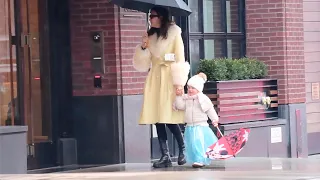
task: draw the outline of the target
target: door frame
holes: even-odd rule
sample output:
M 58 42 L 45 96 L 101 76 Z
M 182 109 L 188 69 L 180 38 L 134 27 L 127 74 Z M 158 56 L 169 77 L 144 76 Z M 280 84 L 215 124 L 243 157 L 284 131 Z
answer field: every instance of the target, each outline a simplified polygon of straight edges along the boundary
M 46 118 L 45 119 L 52 124 L 51 116 L 50 110 L 52 109 L 51 104 L 51 83 L 50 72 L 49 39 L 49 35 L 47 9 L 47 0 L 40 0 L 38 6 L 40 7 L 39 10 L 39 56 L 41 60 L 40 80 L 41 80 L 41 105 L 45 105 L 47 107 L 42 109 L 42 119 Z M 28 101 L 25 96 L 26 78 L 32 78 L 30 77 L 25 77 L 25 69 L 28 65 L 30 60 L 29 57 L 24 57 L 24 51 L 22 42 L 23 24 L 22 26 L 23 21 L 21 17 L 22 0 L 14 0 L 15 12 L 14 11 L 15 21 L 15 38 L 17 66 L 17 80 L 19 88 L 17 93 L 19 98 L 18 99 L 18 109 L 20 116 L 21 121 L 26 125 L 28 125 L 28 129 L 32 131 L 32 127 L 29 126 L 26 121 L 27 117 L 25 117 L 26 113 L 26 106 L 30 105 L 30 100 Z M 54 129 L 50 128 L 51 132 L 51 140 L 43 142 L 28 142 L 28 152 L 27 156 L 28 162 L 28 170 L 33 169 L 37 169 L 51 167 L 56 166 L 56 162 L 57 152 L 56 144 L 54 143 L 53 130 Z M 43 74 L 43 70 L 48 71 L 44 81 L 42 80 Z M 33 138 L 31 132 L 28 136 L 29 138 Z M 29 17 L 27 17 L 27 23 L 29 23 Z M 47 90 L 44 94 L 43 90 Z

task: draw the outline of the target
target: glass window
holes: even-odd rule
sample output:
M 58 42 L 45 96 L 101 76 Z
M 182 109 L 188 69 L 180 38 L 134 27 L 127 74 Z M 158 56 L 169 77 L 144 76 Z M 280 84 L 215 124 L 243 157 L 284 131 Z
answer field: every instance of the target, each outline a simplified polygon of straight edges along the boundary
M 226 20 L 227 27 L 227 31 L 228 33 L 233 32 L 238 32 L 242 31 L 240 29 L 239 22 L 239 18 L 241 14 L 239 12 L 239 0 L 229 0 L 227 1 L 226 2 L 226 12 L 227 22 Z
M 220 0 L 204 0 L 203 3 L 203 28 L 205 33 L 220 32 L 222 32 L 223 31 L 221 22 L 221 4 Z
M 241 53 L 239 52 L 243 51 L 240 49 L 244 46 L 241 44 L 245 42 L 245 40 L 241 40 L 240 38 L 240 40 L 236 39 L 230 40 L 231 39 L 227 40 L 227 45 L 228 53 L 227 57 L 230 58 L 241 58 Z
M 15 46 L 10 44 L 10 37 L 15 35 L 14 17 L 14 13 L 13 0 L 4 0 L 0 2 L 0 62 L 0 126 L 9 125 L 16 125 L 14 124 L 20 125 L 18 109 L 17 91 L 16 62 L 15 50 Z
M 211 40 L 204 40 L 204 55 L 205 59 L 211 59 L 221 57 L 223 57 L 223 44 L 222 40 L 213 40 L 209 39 Z
M 199 23 L 198 23 L 200 19 L 199 16 L 199 1 L 197 0 L 193 0 L 195 1 L 191 1 L 190 0 L 189 5 L 192 11 L 191 15 L 189 16 L 190 20 L 190 22 L 198 22 L 196 23 L 195 23 L 191 25 L 190 26 L 190 32 L 200 32 L 200 27 Z
M 25 124 L 28 125 L 28 143 L 51 141 L 51 130 L 50 101 L 50 91 L 48 83 L 49 72 L 48 61 L 45 61 L 46 57 L 45 54 L 48 48 L 46 43 L 48 43 L 42 39 L 46 39 L 48 31 L 44 31 L 44 23 L 45 19 L 39 17 L 46 12 L 41 10 L 40 5 L 41 5 L 40 0 L 20 0 L 20 15 L 19 20 L 21 24 L 22 36 L 29 41 L 19 48 L 22 55 L 18 57 L 25 63 L 21 68 L 24 73 L 22 79 L 24 83 L 23 90 L 24 104 L 23 102 L 24 118 Z
M 189 17 L 189 28 L 190 50 L 189 54 L 190 58 L 191 70 L 192 75 L 197 72 L 198 64 L 201 59 L 210 59 L 222 57 L 235 58 L 239 58 L 245 56 L 245 39 L 244 26 L 245 22 L 244 15 L 244 0 L 188 0 L 188 4 L 193 12 Z
M 200 47 L 200 41 L 198 40 L 190 40 L 190 58 L 191 74 L 196 74 L 200 59 L 200 55 L 199 51 Z

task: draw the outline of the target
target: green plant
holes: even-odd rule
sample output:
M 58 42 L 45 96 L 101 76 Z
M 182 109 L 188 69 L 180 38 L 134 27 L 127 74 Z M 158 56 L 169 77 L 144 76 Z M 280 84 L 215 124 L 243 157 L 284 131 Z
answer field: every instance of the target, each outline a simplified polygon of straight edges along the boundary
M 199 66 L 199 71 L 204 72 L 207 76 L 208 80 L 212 80 L 216 81 L 221 80 L 227 80 L 227 73 L 228 71 L 225 59 L 217 59 L 209 60 L 203 59 L 205 60 L 201 60 Z
M 199 65 L 198 72 L 202 72 L 206 74 L 208 78 L 209 81 L 215 81 L 234 80 L 255 79 L 259 79 L 263 78 L 267 76 L 267 67 L 265 63 L 256 59 L 246 58 L 234 59 L 220 58 L 216 58 L 218 59 L 207 60 L 209 59 L 201 60 Z

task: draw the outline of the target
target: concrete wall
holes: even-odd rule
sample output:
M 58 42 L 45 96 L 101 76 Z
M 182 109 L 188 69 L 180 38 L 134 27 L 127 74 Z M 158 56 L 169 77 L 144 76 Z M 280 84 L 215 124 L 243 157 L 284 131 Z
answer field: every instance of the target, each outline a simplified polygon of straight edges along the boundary
M 27 173 L 27 144 L 26 140 L 27 134 L 27 127 L 23 126 L 19 127 L 20 126 L 8 126 L 2 127 L 0 125 L 0 174 L 20 174 Z
M 309 136 L 309 153 L 312 154 L 316 153 L 320 153 L 320 147 L 319 143 L 315 143 L 316 139 L 320 137 L 320 99 L 313 99 L 311 91 L 313 83 L 320 83 L 320 0 L 304 0 L 303 3 L 304 18 L 303 16 L 304 24 L 304 32 L 305 64 L 305 69 L 306 91 L 306 101 L 307 125 L 307 129 Z

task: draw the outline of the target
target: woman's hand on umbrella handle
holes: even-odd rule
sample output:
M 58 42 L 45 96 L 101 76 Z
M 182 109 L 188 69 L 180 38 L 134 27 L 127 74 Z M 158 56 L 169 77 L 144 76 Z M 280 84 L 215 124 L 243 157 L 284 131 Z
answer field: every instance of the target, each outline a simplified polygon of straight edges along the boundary
M 145 33 L 142 38 L 142 43 L 141 47 L 143 48 L 147 48 L 148 46 L 148 33 Z

